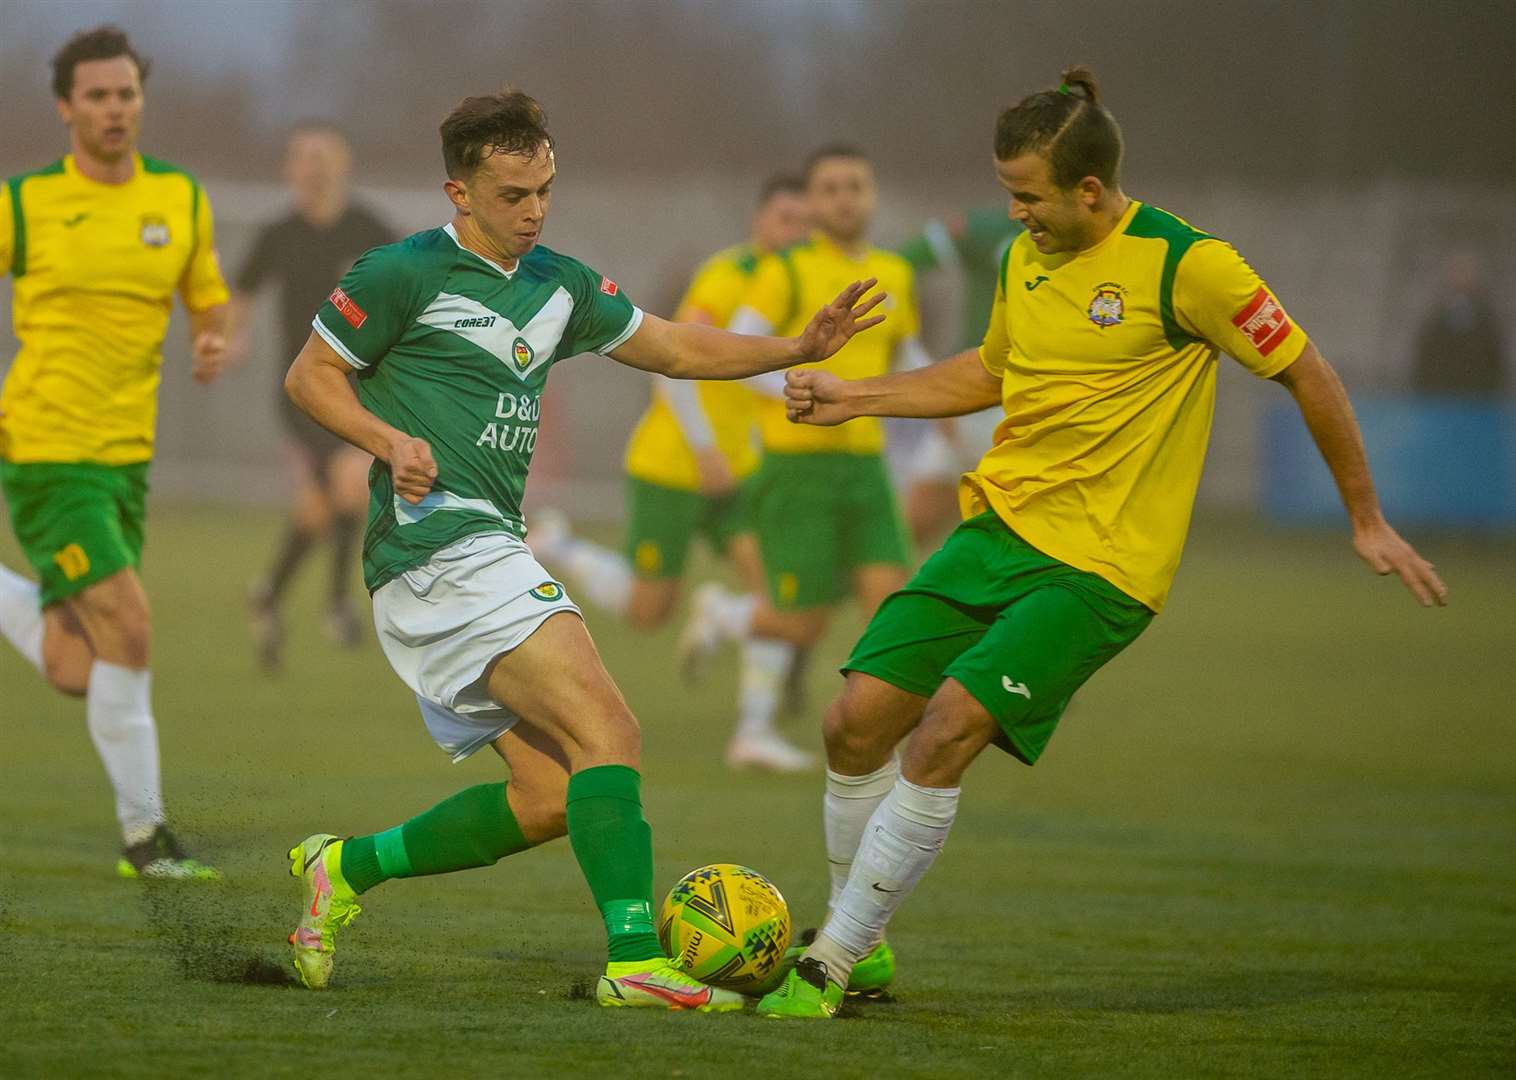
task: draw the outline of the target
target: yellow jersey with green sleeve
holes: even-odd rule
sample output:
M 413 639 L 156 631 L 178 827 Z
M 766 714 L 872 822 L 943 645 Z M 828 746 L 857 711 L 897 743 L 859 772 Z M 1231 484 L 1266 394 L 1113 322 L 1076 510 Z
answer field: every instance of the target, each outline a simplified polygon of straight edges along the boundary
M 661 486 L 691 492 L 699 490 L 700 479 L 694 451 L 662 381 L 654 389 L 652 399 L 630 438 L 625 455 L 625 468 L 629 476 Z M 753 389 L 737 381 L 700 381 L 693 386 L 709 430 L 710 444 L 721 451 L 735 477 L 749 476 L 758 466 L 759 456 L 754 436 L 755 396 Z M 685 322 L 699 319 L 717 327 L 725 327 L 742 298 L 761 257 L 750 244 L 738 244 L 716 253 L 698 269 L 674 317 Z
M 176 291 L 193 313 L 227 302 L 228 292 L 217 262 L 210 202 L 196 179 L 184 170 L 154 158 L 135 154 L 132 179 L 120 184 L 102 184 L 81 175 L 71 155 L 45 168 L 11 177 L 0 190 L 0 266 L 13 275 L 13 323 L 20 347 L 0 394 L 0 455 L 12 462 L 90 462 L 108 465 L 135 464 L 152 458 L 163 341 Z
M 965 518 L 990 509 L 1028 543 L 1070 566 L 1095 573 L 1156 612 L 1161 610 L 1178 566 L 1203 465 L 1213 413 L 1218 353 L 1227 352 L 1260 378 L 1274 376 L 1299 358 L 1308 341 L 1272 292 L 1233 247 L 1165 211 L 1133 200 L 1111 233 L 1095 247 L 1081 252 L 1043 255 L 1025 234 L 1018 237 L 1006 255 L 980 357 L 987 371 L 1001 380 L 1004 414 L 991 449 L 961 483 L 960 500 Z
M 870 247 L 859 258 L 848 254 L 819 232 L 803 243 L 761 260 L 741 304 L 761 318 L 776 336 L 799 335 L 817 310 L 832 302 L 851 282 L 875 277 L 888 297 L 881 309 L 887 317 L 882 324 L 853 338 L 825 362 L 800 368 L 819 367 L 850 380 L 887 374 L 902 342 L 916 338 L 920 328 L 913 269 L 903 257 L 891 251 Z M 884 428 L 877 418 L 861 418 L 833 428 L 790 423 L 781 397 L 760 393 L 757 404 L 758 424 L 764 450 L 782 453 L 846 453 L 877 456 L 884 448 Z

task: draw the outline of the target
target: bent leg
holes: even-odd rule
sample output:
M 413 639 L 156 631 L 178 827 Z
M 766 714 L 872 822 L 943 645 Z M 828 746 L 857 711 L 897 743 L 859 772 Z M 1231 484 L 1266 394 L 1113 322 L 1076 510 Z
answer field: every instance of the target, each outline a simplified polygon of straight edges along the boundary
M 42 644 L 43 671 L 49 682 L 61 692 L 71 696 L 84 696 L 88 688 L 90 675 L 96 656 L 84 627 L 65 602 L 47 607 L 42 613 L 44 629 Z
M 497 660 L 489 674 L 488 686 L 494 699 L 540 730 L 559 747 L 571 770 L 566 789 L 565 820 L 570 843 L 606 926 L 611 963 L 649 960 L 663 955 L 653 927 L 651 831 L 642 814 L 639 773 L 640 735 L 637 723 L 604 666 L 582 621 L 570 612 L 559 612 L 549 617 L 520 647 Z
M 151 708 L 150 676 L 147 667 L 152 633 L 146 595 L 135 572 L 128 568 L 92 585 L 64 602 L 67 611 L 56 617 L 56 625 L 66 627 L 71 619 L 83 632 L 95 657 L 87 678 L 87 723 L 89 732 L 109 776 L 115 793 L 118 820 L 128 847 L 145 841 L 164 820 L 157 732 Z M 75 635 L 71 634 L 66 647 L 76 651 L 72 663 L 81 662 Z
M 436 875 L 492 865 L 501 859 L 564 834 L 564 806 L 568 775 L 567 762 L 556 744 L 526 724 L 520 723 L 495 739 L 493 746 L 512 770 L 509 783 L 486 783 L 467 788 L 401 825 L 374 835 L 354 837 L 342 843 L 340 873 L 355 893 L 362 893 L 391 878 Z

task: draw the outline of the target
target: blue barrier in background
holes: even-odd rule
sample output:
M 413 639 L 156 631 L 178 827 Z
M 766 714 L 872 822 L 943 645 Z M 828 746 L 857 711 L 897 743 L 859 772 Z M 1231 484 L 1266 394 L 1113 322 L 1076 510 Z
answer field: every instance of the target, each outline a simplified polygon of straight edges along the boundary
M 1387 516 L 1391 522 L 1457 528 L 1516 528 L 1516 405 L 1455 399 L 1399 398 L 1355 401 L 1377 488 Z M 1343 510 L 1333 482 L 1293 402 L 1272 402 L 1263 417 L 1261 502 L 1267 515 L 1284 523 L 1299 524 L 1343 521 Z

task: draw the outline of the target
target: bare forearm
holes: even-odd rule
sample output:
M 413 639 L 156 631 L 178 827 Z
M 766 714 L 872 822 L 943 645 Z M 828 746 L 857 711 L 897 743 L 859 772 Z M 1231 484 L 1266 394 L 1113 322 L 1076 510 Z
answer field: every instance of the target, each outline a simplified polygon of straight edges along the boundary
M 970 349 L 923 368 L 844 383 L 844 406 L 854 416 L 929 418 L 957 417 L 980 411 L 1000 401 L 1000 384 L 984 368 L 976 349 Z
M 1374 525 L 1383 519 L 1372 479 L 1360 430 L 1343 384 L 1333 369 L 1311 344 L 1304 355 L 1276 379 L 1289 389 L 1320 453 L 1332 474 L 1349 517 L 1355 529 Z
M 351 444 L 386 462 L 390 460 L 391 449 L 397 442 L 408 438 L 405 434 L 381 420 L 362 406 L 346 374 L 335 367 L 309 358 L 303 351 L 290 368 L 285 379 L 286 392 L 295 404 L 320 425 Z
M 669 345 L 673 362 L 665 374 L 676 379 L 735 380 L 785 368 L 801 359 L 796 339 L 738 334 L 696 323 L 669 324 Z
M 190 330 L 192 340 L 205 333 L 225 334 L 227 328 L 229 304 L 221 304 L 199 311 L 189 311 Z

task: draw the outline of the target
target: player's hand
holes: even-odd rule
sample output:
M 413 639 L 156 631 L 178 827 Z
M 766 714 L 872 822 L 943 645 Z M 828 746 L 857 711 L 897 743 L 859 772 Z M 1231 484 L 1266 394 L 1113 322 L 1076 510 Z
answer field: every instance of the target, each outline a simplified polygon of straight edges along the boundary
M 192 375 L 196 382 L 202 385 L 209 385 L 219 376 L 225 367 L 228 350 L 226 336 L 218 331 L 205 331 L 195 336 L 192 343 Z
M 407 502 L 417 505 L 431 490 L 439 473 L 429 445 L 424 439 L 406 436 L 398 440 L 391 446 L 389 461 L 396 493 Z
M 822 426 L 835 426 L 855 417 L 845 400 L 848 382 L 827 371 L 812 368 L 808 369 L 792 369 L 786 373 L 785 398 L 787 416 L 792 422 Z
M 872 278 L 865 281 L 857 281 L 843 290 L 833 302 L 817 312 L 797 340 L 799 353 L 796 363 L 820 362 L 833 355 L 854 336 L 882 322 L 885 314 L 865 317 L 883 301 L 887 294 L 879 292 L 865 298 L 865 294 L 877 284 L 877 279 Z
M 720 497 L 731 493 L 737 489 L 737 481 L 724 454 L 716 447 L 705 447 L 696 452 L 695 457 L 699 481 L 699 493 L 707 497 Z
M 1432 564 L 1423 558 L 1382 519 L 1374 525 L 1354 532 L 1353 543 L 1358 555 L 1379 575 L 1397 574 L 1423 607 L 1446 606 L 1449 591 L 1437 574 Z

